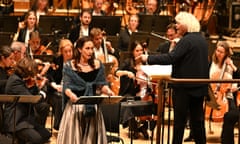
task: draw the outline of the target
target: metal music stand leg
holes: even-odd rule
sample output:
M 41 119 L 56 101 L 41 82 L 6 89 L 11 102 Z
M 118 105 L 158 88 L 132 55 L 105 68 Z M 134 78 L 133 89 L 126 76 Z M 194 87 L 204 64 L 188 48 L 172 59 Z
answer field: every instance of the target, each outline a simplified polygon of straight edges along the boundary
M 158 115 L 157 124 L 157 129 L 156 140 L 156 144 L 160 144 L 161 127 L 162 119 L 163 103 L 163 81 L 161 78 L 158 82 L 158 104 L 157 117 Z
M 167 140 L 167 144 L 171 143 L 170 142 L 170 130 L 171 116 L 171 106 L 172 105 L 168 104 L 168 131 Z M 170 87 L 168 93 L 169 91 L 169 96 L 168 99 L 170 103 L 172 95 L 172 90 Z

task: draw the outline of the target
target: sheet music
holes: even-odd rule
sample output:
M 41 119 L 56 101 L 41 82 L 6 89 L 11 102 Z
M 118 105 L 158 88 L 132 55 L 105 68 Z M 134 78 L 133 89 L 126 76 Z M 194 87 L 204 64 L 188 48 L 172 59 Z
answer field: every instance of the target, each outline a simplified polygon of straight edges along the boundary
M 144 73 L 151 77 L 171 77 L 172 69 L 172 65 L 142 65 L 141 68 Z

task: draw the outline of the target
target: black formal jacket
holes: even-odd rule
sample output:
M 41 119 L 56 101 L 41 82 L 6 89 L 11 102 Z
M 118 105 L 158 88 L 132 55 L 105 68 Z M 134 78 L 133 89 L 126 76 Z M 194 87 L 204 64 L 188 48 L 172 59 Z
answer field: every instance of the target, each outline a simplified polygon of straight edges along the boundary
M 148 64 L 157 64 L 166 65 L 171 64 L 173 65 L 172 74 L 172 78 L 200 78 L 198 79 L 205 78 L 209 78 L 208 59 L 208 47 L 207 43 L 205 39 L 201 34 L 202 33 L 195 32 L 193 33 L 186 33 L 182 38 L 176 45 L 174 49 L 170 53 L 158 55 L 157 56 L 153 55 L 149 56 L 147 60 Z M 174 84 L 173 87 L 181 87 L 188 88 L 190 89 L 190 93 L 196 96 L 200 96 L 207 95 L 208 93 L 207 86 L 209 85 L 205 84 L 189 84 L 185 83 L 187 84 Z
M 26 27 L 22 29 L 20 29 L 19 34 L 17 40 L 18 41 L 25 43 L 25 40 L 27 29 Z M 41 31 L 37 28 L 35 28 L 34 31 L 39 31 L 39 32 Z
M 26 128 L 34 128 L 35 125 L 38 125 L 36 121 L 35 120 L 34 114 L 33 105 L 28 103 L 7 103 L 4 112 L 4 131 L 7 132 L 13 132 L 14 130 L 14 111 L 16 106 L 16 118 L 15 122 L 16 126 L 16 131 Z M 25 83 L 20 76 L 14 74 L 10 76 L 6 84 L 5 93 L 11 95 L 29 95 L 36 94 L 37 92 L 36 90 L 35 93 L 31 93 L 27 87 L 26 87 Z

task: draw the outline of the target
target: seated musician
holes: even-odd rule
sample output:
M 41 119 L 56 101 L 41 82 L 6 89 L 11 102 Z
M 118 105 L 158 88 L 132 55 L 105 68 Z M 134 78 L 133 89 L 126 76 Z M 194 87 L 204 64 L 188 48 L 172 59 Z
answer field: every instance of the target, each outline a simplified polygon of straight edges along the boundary
M 143 48 L 140 42 L 136 41 L 135 41 L 131 44 L 130 49 L 131 47 L 131 54 L 129 58 L 124 60 L 125 61 L 121 63 L 119 68 L 116 72 L 116 74 L 119 78 L 120 76 L 120 86 L 119 95 L 125 96 L 125 98 L 123 101 L 133 100 L 137 100 L 142 99 L 138 96 L 143 97 L 144 95 L 144 91 L 146 87 L 146 85 L 142 85 L 143 82 L 140 80 L 141 81 L 136 80 L 139 79 L 136 77 L 142 77 L 143 72 L 140 70 L 140 66 L 144 63 L 136 63 L 135 58 L 140 55 L 143 54 Z M 147 127 L 147 123 L 144 124 L 140 127 L 139 127 L 137 122 L 135 119 L 131 119 L 130 125 L 132 130 L 134 131 L 133 138 L 138 138 L 139 136 L 139 132 L 142 132 L 144 136 L 144 138 L 148 139 Z
M 118 59 L 120 56 L 119 57 L 119 53 L 118 49 L 112 47 L 111 42 L 109 41 L 105 41 L 105 45 L 104 42 L 104 37 L 105 33 L 99 28 L 92 28 L 90 32 L 90 35 L 94 43 L 94 53 L 96 58 L 99 58 L 99 56 L 104 55 L 105 51 L 104 53 L 106 47 L 108 53 L 114 56 Z M 106 46 L 105 49 L 104 47 L 105 46 Z
M 22 42 L 24 42 L 26 46 L 28 46 L 29 38 L 30 33 L 33 31 L 39 30 L 37 24 L 37 17 L 35 12 L 33 11 L 28 11 L 23 22 L 19 22 L 18 27 L 17 33 L 15 34 L 14 39 L 15 40 Z
M 13 50 L 14 54 L 14 58 L 17 63 L 20 59 L 21 59 L 25 57 L 26 57 L 26 47 L 24 43 L 22 42 L 17 41 L 13 41 L 11 44 L 11 49 Z
M 159 15 L 158 2 L 157 0 L 147 0 L 145 7 L 145 11 L 143 12 L 138 13 L 141 15 L 145 14 L 143 15 Z
M 69 38 L 73 44 L 80 38 L 84 36 L 89 36 L 90 30 L 89 24 L 91 23 L 92 18 L 91 11 L 88 9 L 82 9 L 82 10 L 80 14 L 79 19 L 76 24 L 70 31 Z
M 220 91 L 216 91 L 212 85 L 212 87 L 214 92 L 217 92 L 217 96 L 216 100 L 221 107 L 220 112 L 223 119 L 223 123 L 222 130 L 221 139 L 223 144 L 234 144 L 234 126 L 237 121 L 238 123 L 239 111 L 236 106 L 234 101 L 234 97 L 233 93 L 234 93 L 238 90 L 236 82 L 232 84 L 221 84 L 220 87 Z M 230 47 L 226 41 L 221 41 L 217 43 L 217 46 L 214 53 L 213 54 L 212 59 L 212 63 L 210 67 L 210 78 L 213 79 L 231 79 L 239 77 L 239 69 L 234 65 L 232 59 L 229 57 L 232 55 L 232 51 Z M 222 72 L 224 76 L 220 77 L 220 75 Z M 225 108 L 225 107 L 228 107 L 228 113 Z M 214 119 L 214 112 L 213 114 L 212 119 Z M 223 101 L 224 99 L 228 99 L 224 102 Z M 222 99 L 221 101 L 221 96 L 223 97 Z
M 68 62 L 67 61 L 72 59 L 73 51 L 73 45 L 70 40 L 66 39 L 63 39 L 60 41 L 58 54 L 55 60 L 53 61 L 54 65 L 52 68 L 51 66 L 48 72 L 47 71 L 47 75 L 50 85 L 49 83 L 47 94 L 48 95 L 47 100 L 50 105 L 52 105 L 54 117 L 54 124 L 53 128 L 58 131 L 62 115 L 62 72 L 64 63 Z
M 121 29 L 119 36 L 118 47 L 119 50 L 124 51 L 128 51 L 129 41 L 130 43 L 130 37 L 133 32 L 138 32 L 138 28 L 137 30 L 139 23 L 139 19 L 138 15 L 130 15 L 129 17 L 127 26 L 125 28 Z
M 25 103 L 8 103 L 5 105 L 4 114 L 4 128 L 5 132 L 10 133 L 11 133 L 15 132 L 17 139 L 18 137 L 19 143 L 37 143 L 42 144 L 46 142 L 47 142 L 50 137 L 50 134 L 48 130 L 44 128 L 44 126 L 39 124 L 36 119 L 36 114 L 34 109 L 35 107 L 36 109 L 35 104 Z M 34 60 L 27 58 L 22 58 L 17 64 L 15 68 L 15 72 L 9 78 L 6 84 L 5 93 L 9 95 L 34 95 L 39 94 L 38 87 L 37 89 L 36 85 L 29 87 L 30 86 L 28 82 L 30 81 L 36 76 L 37 72 L 37 65 Z M 15 109 L 16 107 L 16 118 L 14 118 Z M 16 126 L 16 129 L 13 127 Z
M 0 76 L 1 74 L 0 79 L 0 94 L 4 94 L 5 92 L 5 87 L 7 80 L 9 76 L 8 72 L 8 68 L 12 66 L 14 63 L 14 54 L 11 48 L 7 46 L 1 46 L 0 49 Z M 2 132 L 3 128 L 3 105 L 0 101 L 0 133 Z
M 91 11 L 93 17 L 94 16 L 105 16 L 106 14 L 102 9 L 102 8 L 104 1 L 102 0 L 94 0 L 93 3 L 93 7 Z

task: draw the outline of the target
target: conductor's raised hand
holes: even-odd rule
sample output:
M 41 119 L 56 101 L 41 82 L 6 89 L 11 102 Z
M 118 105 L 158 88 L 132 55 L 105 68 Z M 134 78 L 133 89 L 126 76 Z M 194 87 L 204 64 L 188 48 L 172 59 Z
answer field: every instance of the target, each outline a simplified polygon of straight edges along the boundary
M 142 55 L 136 57 L 135 59 L 136 63 L 140 63 L 141 62 L 145 63 L 147 61 L 148 57 L 148 55 L 146 55 L 142 54 Z

